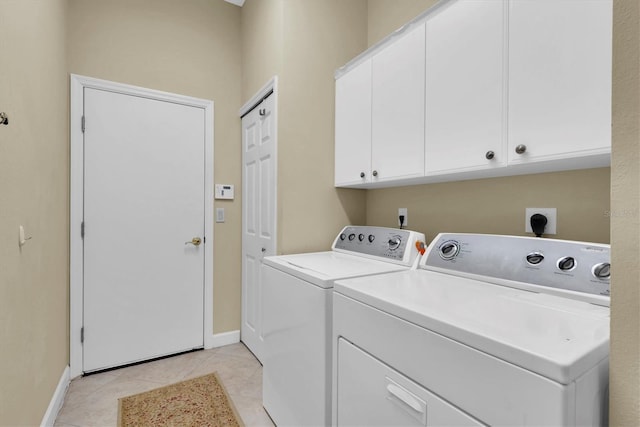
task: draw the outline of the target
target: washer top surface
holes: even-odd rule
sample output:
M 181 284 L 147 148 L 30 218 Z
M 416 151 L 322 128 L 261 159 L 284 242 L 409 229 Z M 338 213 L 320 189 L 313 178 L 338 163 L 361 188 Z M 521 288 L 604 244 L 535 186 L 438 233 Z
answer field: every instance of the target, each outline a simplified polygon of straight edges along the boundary
M 323 288 L 332 288 L 335 280 L 405 270 L 406 266 L 333 251 L 264 257 L 264 264 L 285 272 Z
M 426 270 L 408 270 L 385 275 L 340 280 L 335 283 L 335 291 L 400 318 L 563 384 L 567 384 L 609 355 L 609 308 L 553 295 L 516 289 L 472 279 Z

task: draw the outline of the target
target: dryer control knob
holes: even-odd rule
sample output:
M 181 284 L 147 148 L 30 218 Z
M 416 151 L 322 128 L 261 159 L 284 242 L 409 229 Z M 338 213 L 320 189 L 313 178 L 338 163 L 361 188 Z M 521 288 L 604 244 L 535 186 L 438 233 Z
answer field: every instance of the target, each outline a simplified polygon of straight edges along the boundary
M 349 241 L 353 241 L 355 238 L 356 237 L 354 233 L 351 234 L 350 233 L 348 237 Z
M 535 251 L 537 252 L 532 252 L 527 255 L 526 258 L 527 263 L 534 265 L 540 264 L 544 259 L 544 255 L 540 252 Z
M 450 240 L 443 243 L 439 248 L 439 254 L 442 259 L 447 260 L 451 260 L 455 258 L 459 252 L 460 249 L 459 244 L 457 241 Z
M 575 258 L 568 256 L 566 257 L 560 258 L 557 263 L 557 267 L 562 271 L 566 272 L 575 269 L 575 268 L 577 264 Z
M 610 279 L 610 263 L 600 263 L 593 266 L 592 271 L 593 276 L 599 279 L 606 280 Z
M 372 234 L 371 233 L 368 237 L 368 241 L 371 243 L 375 240 L 375 236 Z
M 360 234 L 358 235 L 358 239 L 361 243 L 364 240 L 365 236 L 364 234 Z

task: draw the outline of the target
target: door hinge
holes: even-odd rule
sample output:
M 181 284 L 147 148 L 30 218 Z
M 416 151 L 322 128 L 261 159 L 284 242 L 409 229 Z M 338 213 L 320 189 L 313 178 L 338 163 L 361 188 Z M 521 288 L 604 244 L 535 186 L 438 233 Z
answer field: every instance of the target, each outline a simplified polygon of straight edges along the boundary
M 81 119 L 81 128 L 83 134 L 85 131 L 85 116 L 83 115 Z
M 81 223 L 81 238 L 84 239 L 85 231 L 85 225 L 84 221 L 82 222 Z
M 203 236 L 203 243 L 206 244 L 206 236 Z
M 81 343 L 84 343 L 84 327 L 81 327 L 80 335 L 80 339 Z

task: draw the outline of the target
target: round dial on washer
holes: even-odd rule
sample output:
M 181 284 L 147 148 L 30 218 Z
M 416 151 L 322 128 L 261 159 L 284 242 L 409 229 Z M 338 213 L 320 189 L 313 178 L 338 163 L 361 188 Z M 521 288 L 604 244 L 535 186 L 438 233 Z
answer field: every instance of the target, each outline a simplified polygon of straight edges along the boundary
M 439 253 L 441 257 L 446 260 L 450 260 L 456 257 L 460 249 L 459 244 L 457 241 L 450 240 L 443 243 L 439 248 Z
M 372 234 L 371 233 L 368 237 L 368 241 L 371 243 L 375 240 L 375 236 Z
M 361 243 L 364 240 L 365 236 L 364 234 L 360 234 L 358 235 L 358 239 Z
M 530 253 L 526 256 L 526 260 L 529 264 L 534 265 L 540 264 L 544 259 L 544 255 L 540 252 L 535 251 Z
M 353 232 L 351 235 L 350 233 L 348 237 L 349 241 L 353 241 L 355 238 L 356 236 Z
M 344 241 L 346 237 L 346 234 L 342 233 L 341 235 L 340 233 L 340 240 Z
M 599 279 L 606 280 L 610 279 L 610 263 L 600 263 L 593 266 L 592 271 L 593 276 Z
M 569 271 L 573 270 L 576 266 L 576 262 L 575 258 L 568 256 L 567 257 L 563 257 L 559 259 L 557 263 L 557 267 L 562 271 Z
M 401 237 L 396 235 L 396 236 L 391 237 L 388 241 L 388 246 L 391 251 L 398 249 L 401 243 Z

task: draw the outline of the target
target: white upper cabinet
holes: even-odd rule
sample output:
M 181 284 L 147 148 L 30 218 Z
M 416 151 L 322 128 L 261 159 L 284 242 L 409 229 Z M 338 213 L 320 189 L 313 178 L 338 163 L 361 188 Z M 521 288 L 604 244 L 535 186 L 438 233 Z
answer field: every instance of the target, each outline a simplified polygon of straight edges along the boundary
M 610 162 L 611 139 L 612 0 L 444 0 L 336 72 L 336 185 L 368 188 L 608 166 Z
M 611 135 L 611 84 L 612 4 L 610 0 L 577 1 L 573 0 L 511 0 L 509 6 L 509 163 L 513 164 L 563 159 L 579 162 L 594 162 L 593 166 L 602 166 L 601 158 L 609 159 Z
M 335 186 L 365 184 L 371 181 L 371 106 L 371 59 L 370 57 L 336 80 L 335 117 Z
M 505 103 L 505 25 L 506 3 L 493 0 L 459 0 L 453 2 L 427 19 L 426 26 L 426 136 L 425 155 L 426 175 L 433 175 L 500 167 L 506 166 Z
M 425 48 L 425 24 L 423 22 L 407 29 L 405 33 L 397 35 L 398 38 L 373 56 L 372 63 L 372 176 L 374 182 L 424 176 L 424 168 Z

